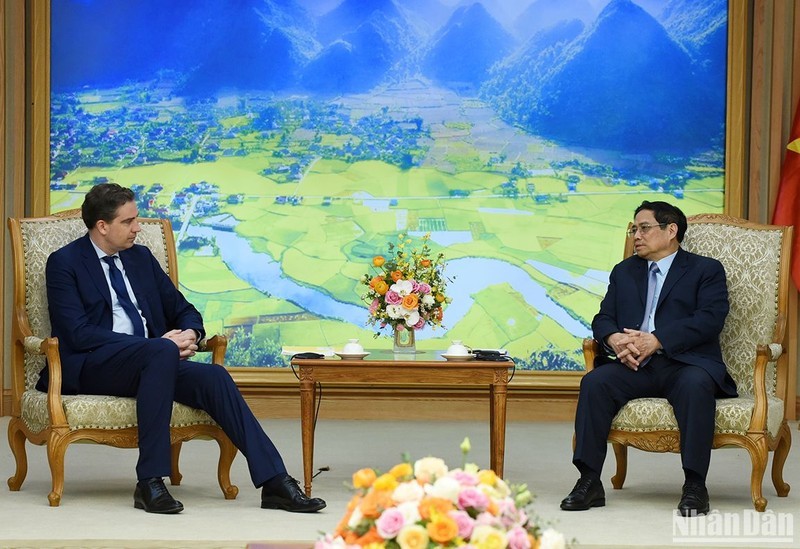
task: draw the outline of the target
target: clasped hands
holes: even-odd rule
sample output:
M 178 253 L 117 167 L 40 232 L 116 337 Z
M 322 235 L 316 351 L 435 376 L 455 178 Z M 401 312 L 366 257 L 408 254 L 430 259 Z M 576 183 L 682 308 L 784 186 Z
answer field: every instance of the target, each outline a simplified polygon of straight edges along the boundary
M 660 341 L 654 334 L 633 329 L 625 328 L 623 332 L 619 332 L 612 334 L 606 338 L 607 345 L 611 347 L 618 359 L 625 365 L 632 370 L 637 371 L 641 363 L 657 351 L 662 348 Z
M 177 345 L 180 351 L 180 358 L 185 359 L 194 356 L 198 349 L 196 332 L 192 329 L 181 330 L 177 329 L 173 329 L 164 334 L 162 337 L 170 340 Z

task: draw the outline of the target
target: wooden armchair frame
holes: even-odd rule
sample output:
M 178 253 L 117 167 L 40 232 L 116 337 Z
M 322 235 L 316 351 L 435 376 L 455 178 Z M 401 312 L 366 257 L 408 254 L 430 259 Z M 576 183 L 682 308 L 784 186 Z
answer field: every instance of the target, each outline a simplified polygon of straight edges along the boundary
M 787 496 L 791 487 L 783 480 L 783 469 L 791 444 L 791 433 L 786 421 L 788 406 L 794 406 L 788 381 L 793 379 L 784 346 L 789 285 L 792 227 L 759 224 L 723 215 L 702 214 L 689 218 L 689 226 L 683 245 L 687 250 L 714 257 L 722 262 L 728 274 L 731 309 L 720 339 L 726 364 L 739 389 L 739 399 L 718 399 L 713 448 L 736 446 L 746 449 L 750 456 L 752 465 L 750 480 L 752 502 L 756 511 L 764 512 L 768 501 L 763 497 L 762 484 L 770 450 L 774 452 L 771 479 L 779 497 Z M 680 452 L 680 435 L 671 408 L 665 399 L 636 399 L 626 404 L 615 417 L 609 437 L 616 459 L 616 473 L 611 479 L 614 489 L 622 489 L 627 473 L 627 447 L 632 446 L 650 452 Z M 769 313 L 763 316 L 772 324 L 753 331 L 764 335 L 751 335 L 748 330 L 739 330 L 732 334 L 734 324 L 743 322 L 748 310 L 738 305 L 746 286 L 731 280 L 732 269 L 762 269 L 769 274 L 761 278 L 772 280 L 770 292 L 757 298 L 768 303 Z M 739 248 L 729 245 L 736 239 L 745 239 L 751 237 L 769 251 L 761 255 L 764 264 L 742 265 L 741 258 L 730 252 Z M 661 424 L 636 425 L 629 419 L 637 414 L 625 414 L 646 401 L 648 406 L 668 407 L 657 416 L 663 417 L 672 416 L 672 421 Z M 593 369 L 595 357 L 603 351 L 597 341 L 587 337 L 582 344 L 587 371 Z M 726 244 L 704 245 L 701 240 L 714 233 L 715 226 L 725 226 L 724 236 L 731 241 Z M 633 238 L 626 238 L 624 258 L 633 254 Z M 735 425 L 731 425 L 735 407 L 740 407 L 736 416 L 740 421 Z M 703 253 L 710 249 L 721 250 L 720 254 Z M 733 342 L 745 348 L 732 349 Z M 732 370 L 733 362 L 744 364 Z M 749 336 L 753 341 L 738 341 Z
M 38 218 L 8 218 L 11 239 L 14 279 L 12 331 L 12 413 L 8 428 L 8 440 L 16 462 L 16 472 L 7 480 L 11 491 L 19 491 L 27 475 L 26 441 L 46 446 L 53 488 L 47 497 L 51 506 L 59 506 L 63 494 L 65 453 L 69 444 L 79 441 L 89 441 L 121 448 L 137 448 L 138 442 L 134 399 L 91 395 L 61 395 L 62 375 L 57 338 L 51 337 L 44 280 L 44 265 L 49 254 L 87 231 L 77 211 L 73 210 L 62 214 Z M 179 485 L 182 477 L 178 467 L 182 442 L 198 438 L 215 439 L 220 450 L 217 474 L 219 484 L 226 499 L 235 499 L 239 489 L 230 483 L 230 469 L 237 450 L 225 432 L 204 412 L 174 402 L 171 426 L 171 485 Z M 161 219 L 140 219 L 143 229 L 136 241 L 149 246 L 174 284 L 178 286 L 177 259 L 173 234 L 169 221 Z M 214 363 L 223 364 L 227 341 L 223 335 L 200 343 L 200 351 L 210 352 Z M 49 388 L 46 395 L 34 389 L 45 357 L 49 366 Z M 87 417 L 86 409 L 103 410 L 99 417 Z

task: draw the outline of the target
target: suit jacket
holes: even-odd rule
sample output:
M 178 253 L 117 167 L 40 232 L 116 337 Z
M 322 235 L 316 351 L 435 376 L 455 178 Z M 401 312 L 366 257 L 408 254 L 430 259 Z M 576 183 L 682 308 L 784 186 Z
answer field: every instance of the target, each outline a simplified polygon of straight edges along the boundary
M 735 383 L 728 373 L 722 358 L 719 339 L 729 308 L 726 278 L 723 266 L 717 260 L 691 253 L 679 248 L 662 287 L 656 307 L 654 333 L 663 346 L 663 352 L 669 359 L 701 367 L 710 374 L 723 394 L 729 396 L 737 396 Z M 643 321 L 648 283 L 647 260 L 633 255 L 617 264 L 611 272 L 607 294 L 601 302 L 600 310 L 592 321 L 593 337 L 601 343 L 611 334 L 627 328 L 638 329 Z M 609 357 L 601 357 L 599 363 L 611 361 Z
M 46 266 L 46 282 L 49 313 L 53 336 L 58 337 L 63 379 L 62 394 L 74 394 L 80 391 L 80 375 L 83 364 L 90 353 L 110 352 L 127 342 L 140 341 L 139 337 L 114 332 L 111 295 L 103 269 L 88 234 L 51 253 Z M 170 329 L 195 329 L 204 337 L 202 316 L 176 288 L 147 247 L 135 244 L 131 249 L 121 251 L 119 255 L 140 308 L 147 323 L 149 337 L 160 337 Z M 46 390 L 47 375 L 44 370 L 40 380 Z

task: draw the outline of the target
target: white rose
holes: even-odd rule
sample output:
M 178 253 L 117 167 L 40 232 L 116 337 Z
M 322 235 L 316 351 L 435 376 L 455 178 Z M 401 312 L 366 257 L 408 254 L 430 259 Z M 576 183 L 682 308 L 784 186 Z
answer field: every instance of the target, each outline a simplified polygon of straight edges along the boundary
M 422 297 L 422 303 L 426 306 L 430 307 L 430 306 L 434 305 L 435 301 L 434 297 L 430 294 L 427 294 Z
M 449 469 L 442 459 L 434 457 L 426 457 L 416 461 L 414 465 L 414 474 L 417 480 L 427 483 L 432 482 L 436 479 L 446 476 Z
M 540 539 L 540 549 L 565 549 L 566 543 L 563 534 L 551 528 L 544 530 Z
M 427 486 L 425 491 L 430 496 L 449 500 L 453 502 L 457 502 L 461 486 L 457 479 L 448 476 L 437 478 L 433 485 Z
M 400 484 L 396 487 L 392 495 L 392 499 L 398 503 L 411 502 L 417 503 L 424 497 L 424 489 L 418 482 L 414 481 L 400 483 Z
M 417 501 L 408 501 L 399 504 L 396 508 L 397 508 L 405 519 L 404 524 L 412 524 L 416 523 L 421 520 Z
M 387 313 L 390 318 L 397 319 L 403 318 L 404 315 L 402 307 L 399 305 L 389 304 L 386 308 Z

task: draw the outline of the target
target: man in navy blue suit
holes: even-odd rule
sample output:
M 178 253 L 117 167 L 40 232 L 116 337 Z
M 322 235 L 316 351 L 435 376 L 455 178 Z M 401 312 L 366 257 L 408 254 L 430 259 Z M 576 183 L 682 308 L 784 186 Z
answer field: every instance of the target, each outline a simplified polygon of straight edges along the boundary
M 576 444 L 572 461 L 581 474 L 573 490 L 560 504 L 563 510 L 584 510 L 605 505 L 605 495 L 600 476 L 607 449 L 607 439 L 614 416 L 631 399 L 643 397 L 662 397 L 669 401 L 675 413 L 680 431 L 681 457 L 685 480 L 678 509 L 685 517 L 709 512 L 709 498 L 705 483 L 713 440 L 716 397 L 736 396 L 736 387 L 722 360 L 719 338 L 729 307 L 725 271 L 717 260 L 689 253 L 680 247 L 687 227 L 686 216 L 670 203 L 645 201 L 637 208 L 630 233 L 634 240 L 635 255 L 617 264 L 611 272 L 607 292 L 592 323 L 593 336 L 606 349 L 606 355 L 598 358 L 595 369 L 585 375 L 581 383 L 575 422 Z
M 326 507 L 322 499 L 305 497 L 296 480 L 289 476 L 279 453 L 250 410 L 226 369 L 219 365 L 192 362 L 199 340 L 205 336 L 201 315 L 174 286 L 148 248 L 134 243 L 140 228 L 133 191 L 115 184 L 99 184 L 87 192 L 81 212 L 89 233 L 50 255 L 45 269 L 52 334 L 59 340 L 63 372 L 63 392 L 136 397 L 139 446 L 134 506 L 148 512 L 169 514 L 182 512 L 184 506 L 170 495 L 162 479 L 170 474 L 170 420 L 173 400 L 208 412 L 246 458 L 253 484 L 262 488 L 262 507 L 298 512 L 314 512 Z M 37 388 L 46 391 L 47 375 L 43 371 Z

